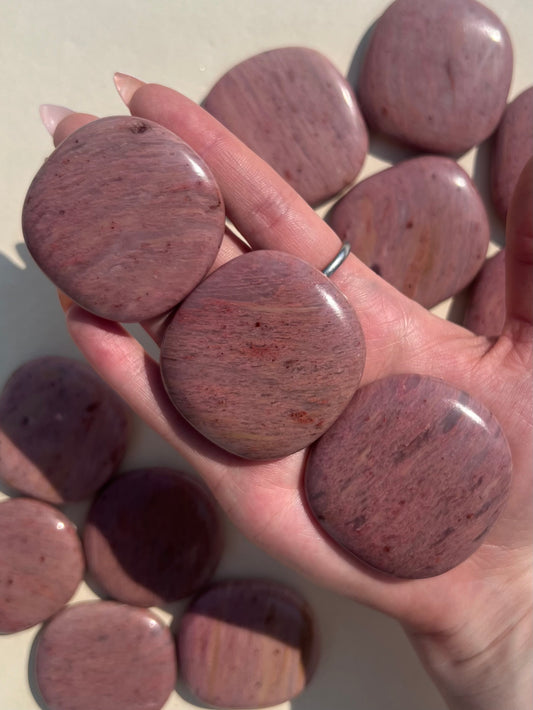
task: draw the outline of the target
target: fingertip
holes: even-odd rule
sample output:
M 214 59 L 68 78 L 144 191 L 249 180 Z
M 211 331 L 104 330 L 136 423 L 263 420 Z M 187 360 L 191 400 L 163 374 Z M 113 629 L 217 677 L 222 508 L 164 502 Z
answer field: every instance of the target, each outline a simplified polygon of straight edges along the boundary
M 119 72 L 116 72 L 113 77 L 116 89 L 126 106 L 129 106 L 134 95 L 139 88 L 144 85 L 144 82 L 130 75 Z
M 57 290 L 58 297 L 61 307 L 66 315 L 69 310 L 74 303 L 74 301 L 63 292 L 59 289 Z
M 74 113 L 72 110 L 66 107 L 52 104 L 42 104 L 39 108 L 40 119 L 50 135 L 53 137 L 58 124 L 67 116 Z

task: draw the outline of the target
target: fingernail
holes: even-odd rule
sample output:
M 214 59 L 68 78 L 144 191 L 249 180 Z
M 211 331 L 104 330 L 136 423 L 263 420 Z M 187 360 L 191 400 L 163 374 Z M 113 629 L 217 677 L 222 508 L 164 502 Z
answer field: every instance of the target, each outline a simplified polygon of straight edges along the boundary
M 140 87 L 144 85 L 144 82 L 132 76 L 118 72 L 114 73 L 114 82 L 117 90 L 124 103 L 128 106 L 130 103 L 133 96 Z
M 49 133 L 52 137 L 54 135 L 57 125 L 67 116 L 75 112 L 65 107 L 61 106 L 46 104 L 44 104 L 39 107 L 39 111 L 42 122 Z
M 58 299 L 59 297 L 60 304 L 64 312 L 66 313 L 74 303 L 72 299 L 59 289 L 57 289 Z

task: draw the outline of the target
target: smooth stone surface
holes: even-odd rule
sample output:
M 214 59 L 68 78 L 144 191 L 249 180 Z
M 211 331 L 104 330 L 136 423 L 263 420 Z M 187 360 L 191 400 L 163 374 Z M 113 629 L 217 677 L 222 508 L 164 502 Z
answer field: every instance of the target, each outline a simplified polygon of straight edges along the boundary
M 85 364 L 64 357 L 48 356 L 29 361 L 16 370 L 8 380 L 0 398 L 0 478 L 13 488 L 30 496 L 54 503 L 83 500 L 90 497 L 117 469 L 125 453 L 128 433 L 128 420 L 126 407 L 110 388 Z
M 415 578 L 439 575 L 462 562 L 476 550 L 497 518 L 505 502 L 510 485 L 512 465 L 508 444 L 497 422 L 488 410 L 465 393 L 438 379 L 416 375 L 396 375 L 377 381 L 360 389 L 339 419 L 311 450 L 305 474 L 305 490 L 310 507 L 320 527 L 355 557 L 377 569 L 398 577 Z
M 411 145 L 432 152 L 455 154 L 463 152 L 487 138 L 496 128 L 504 110 L 511 80 L 513 59 L 511 40 L 503 24 L 488 8 L 472 0 L 395 0 L 377 21 L 364 60 L 359 79 L 357 93 L 364 115 L 370 126 Z
M 177 641 L 180 677 L 200 701 L 217 707 L 230 708 L 255 708 L 276 705 L 297 696 L 309 682 L 316 666 L 318 651 L 311 611 L 306 602 L 290 589 L 269 581 L 257 580 L 238 580 L 218 583 L 197 597 L 186 611 L 179 625 Z
M 328 216 L 328 221 L 343 241 L 349 242 L 356 256 L 404 294 L 428 308 L 457 293 L 471 281 L 482 266 L 488 248 L 490 233 L 488 218 L 481 198 L 466 172 L 454 161 L 445 157 L 425 156 L 402 162 L 359 183 L 335 205 Z
M 302 260 L 286 253 L 265 250 L 251 252 L 230 261 L 214 272 L 183 302 L 166 331 L 161 350 L 161 367 L 163 379 L 171 400 L 184 417 L 204 436 L 226 450 L 245 458 L 270 460 L 301 450 L 321 435 L 335 420 L 350 400 L 360 381 L 365 359 L 364 339 L 358 319 L 345 297 L 326 276 Z
M 31 255 L 53 283 L 84 308 L 102 317 L 116 321 L 133 322 L 157 316 L 171 309 L 189 293 L 205 275 L 215 258 L 223 236 L 225 215 L 222 198 L 212 175 L 197 154 L 176 135 L 152 121 L 126 116 L 99 119 L 80 128 L 62 142 L 37 173 L 26 196 L 22 218 L 24 237 Z
M 14 633 L 42 622 L 58 611 L 69 601 L 82 579 L 84 571 L 84 560 L 81 545 L 74 526 L 61 512 L 43 502 L 21 498 L 7 500 L 0 503 L 0 633 Z
M 112 602 L 95 601 L 69 606 L 53 618 L 43 630 L 37 641 L 35 672 L 38 687 L 49 710 L 158 710 L 164 705 L 176 682 L 176 664 L 174 643 L 169 629 L 154 615 L 146 610 Z
M 204 102 L 204 107 L 248 146 L 268 163 L 309 203 L 317 204 L 334 195 L 352 182 L 360 171 L 368 149 L 368 134 L 352 89 L 347 81 L 325 56 L 311 49 L 300 47 L 288 47 L 273 50 L 256 55 L 234 66 L 211 89 Z
M 83 541 L 89 570 L 102 588 L 112 597 L 120 601 L 139 606 L 153 606 L 172 602 L 190 595 L 210 579 L 219 561 L 222 551 L 222 532 L 214 502 L 204 487 L 189 475 L 167 468 L 146 468 L 120 475 L 101 491 L 91 507 L 84 530 Z
M 501 334 L 505 321 L 506 314 L 505 285 L 505 248 L 487 260 L 472 285 L 463 323 L 466 328 L 479 335 L 496 336 Z
M 494 205 L 501 218 L 505 220 L 510 202 L 519 177 L 527 161 L 533 154 L 533 87 L 530 87 L 509 103 L 504 113 L 494 139 L 491 158 L 491 194 Z

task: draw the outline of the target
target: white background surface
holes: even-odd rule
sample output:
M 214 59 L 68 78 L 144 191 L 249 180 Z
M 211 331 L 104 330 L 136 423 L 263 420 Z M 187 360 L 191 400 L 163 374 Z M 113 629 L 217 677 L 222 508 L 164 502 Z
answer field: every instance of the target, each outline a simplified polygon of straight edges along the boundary
M 381 0 L 218 0 L 90 0 L 2 0 L 0 39 L 2 113 L 0 170 L 2 202 L 0 240 L 0 387 L 17 364 L 41 354 L 60 354 L 79 357 L 67 334 L 53 288 L 33 264 L 22 242 L 20 215 L 23 198 L 30 181 L 51 148 L 51 140 L 39 121 L 38 104 L 47 103 L 66 105 L 72 109 L 101 115 L 126 113 L 112 83 L 113 71 L 120 71 L 177 88 L 199 102 L 217 78 L 233 64 L 259 51 L 286 45 L 309 46 L 325 53 L 343 73 L 348 73 L 364 35 L 388 3 Z M 312 684 L 301 697 L 280 707 L 301 710 L 442 710 L 445 706 L 421 668 L 399 627 L 392 620 L 308 583 L 251 545 L 228 524 L 227 550 L 217 576 L 266 576 L 285 581 L 301 591 L 316 610 L 322 643 L 322 659 Z M 28 684 L 28 660 L 36 629 L 0 638 L 0 709 L 5 710 L 31 710 L 38 707 Z M 532 83 L 533 51 L 533 4 L 527 0 L 489 0 L 485 3 L 499 15 L 510 32 L 515 52 L 515 66 L 510 99 Z M 122 470 L 144 465 L 184 466 L 175 452 L 137 421 L 135 437 Z M 471 152 L 459 161 L 484 190 L 486 159 Z M 383 151 L 373 144 L 359 180 L 384 166 Z M 164 710 L 195 707 L 174 692 Z M 503 226 L 493 218 L 493 241 L 502 243 Z M 92 593 L 83 585 L 74 600 L 90 597 Z M 77 508 L 75 517 L 82 518 L 84 508 Z

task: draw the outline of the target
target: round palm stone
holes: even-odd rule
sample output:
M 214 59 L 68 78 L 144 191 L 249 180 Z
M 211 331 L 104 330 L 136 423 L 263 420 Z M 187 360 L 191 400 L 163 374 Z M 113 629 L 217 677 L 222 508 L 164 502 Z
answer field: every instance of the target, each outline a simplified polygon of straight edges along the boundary
M 533 154 L 533 87 L 529 87 L 518 96 L 507 106 L 496 132 L 492 148 L 490 177 L 491 181 L 491 193 L 493 202 L 500 217 L 505 220 L 512 196 L 520 175 L 528 160 Z
M 216 584 L 198 596 L 187 609 L 179 624 L 177 641 L 180 677 L 200 701 L 221 708 L 250 708 L 269 707 L 292 699 L 304 689 L 313 674 L 318 656 L 313 619 L 310 609 L 304 600 L 291 590 L 278 584 L 261 580 L 235 580 Z
M 347 300 L 328 278 L 301 259 L 285 253 L 265 250 L 251 252 L 228 262 L 205 279 L 181 305 L 166 331 L 161 349 L 162 376 L 170 398 L 182 415 L 204 436 L 226 450 L 248 459 L 271 459 L 284 456 L 304 448 L 329 428 L 350 400 L 360 381 L 365 359 L 365 346 L 359 321 Z
M 355 255 L 401 292 L 428 308 L 457 293 L 473 279 L 483 264 L 488 247 L 490 234 L 488 218 L 481 197 L 467 174 L 455 161 L 444 157 L 424 156 L 399 163 L 360 182 L 335 205 L 328 216 L 328 222 L 343 241 L 349 242 Z
M 86 499 L 102 486 L 117 469 L 125 453 L 128 435 L 128 419 L 126 407 L 118 397 L 87 365 L 65 357 L 47 356 L 29 361 L 17 369 L 7 381 L 0 398 L 0 478 L 13 488 L 23 493 L 55 504 Z
M 171 633 L 156 616 L 146 610 L 113 602 L 97 601 L 76 604 L 68 607 L 55 616 L 44 628 L 37 640 L 35 667 L 37 686 L 49 710 L 153 710 L 160 710 L 173 690 L 176 680 L 176 666 L 175 649 Z
M 309 203 L 316 204 L 336 194 L 353 181 L 361 169 L 368 147 L 367 131 L 351 86 L 326 57 L 316 51 L 301 47 L 287 47 L 272 50 L 253 56 L 230 69 L 211 89 L 204 102 L 205 108 L 251 149 L 268 163 Z
M 62 142 L 37 173 L 26 196 L 22 217 L 24 237 L 31 255 L 54 284 L 84 308 L 102 317 L 116 321 L 133 322 L 157 316 L 171 309 L 188 294 L 205 275 L 215 258 L 223 236 L 225 216 L 221 195 L 213 177 L 198 155 L 175 134 L 151 121 L 128 116 L 101 118 L 80 128 Z
M 81 545 L 74 526 L 63 514 L 53 507 L 40 501 L 22 498 L 4 500 L 0 506 L 0 633 L 14 633 L 42 622 L 60 610 L 69 600 L 82 580 L 84 569 L 84 560 Z
M 512 75 L 513 53 L 510 37 L 502 22 L 486 7 L 474 0 L 395 0 L 378 20 L 371 37 L 358 81 L 358 95 L 364 115 L 371 127 L 426 151 L 453 154 L 461 153 L 486 139 L 496 128 L 505 108 Z
M 320 527 L 346 550 L 360 560 L 383 572 L 400 577 L 417 578 L 438 575 L 461 563 L 476 550 L 497 518 L 506 500 L 510 485 L 512 465 L 508 444 L 497 421 L 488 410 L 465 393 L 436 378 L 410 374 L 392 376 L 372 383 L 360 389 L 339 419 L 311 449 L 305 475 L 305 490 L 309 505 Z
M 213 574 L 222 552 L 222 532 L 214 502 L 204 487 L 189 475 L 167 468 L 146 468 L 120 475 L 101 491 L 91 507 L 84 530 L 83 540 L 89 570 L 100 586 L 113 598 L 136 606 L 150 606 L 166 604 L 188 596 L 205 584 Z

